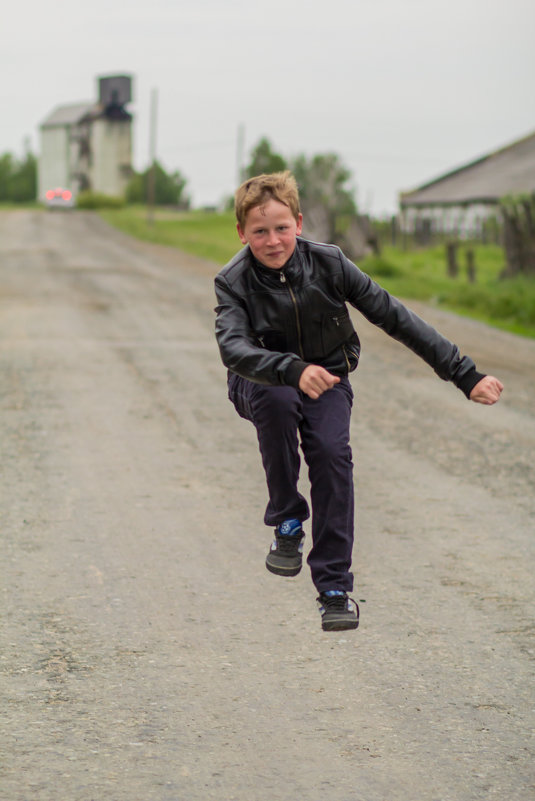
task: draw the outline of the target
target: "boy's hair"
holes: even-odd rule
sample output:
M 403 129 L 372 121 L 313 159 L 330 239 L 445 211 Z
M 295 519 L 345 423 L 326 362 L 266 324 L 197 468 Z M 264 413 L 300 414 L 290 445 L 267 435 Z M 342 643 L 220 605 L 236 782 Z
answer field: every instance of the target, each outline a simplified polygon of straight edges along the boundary
M 248 212 L 253 208 L 264 204 L 271 199 L 276 200 L 289 208 L 297 221 L 300 211 L 299 194 L 295 177 L 288 171 L 269 174 L 264 174 L 250 178 L 243 182 L 235 193 L 235 212 L 237 221 L 242 229 L 245 225 Z

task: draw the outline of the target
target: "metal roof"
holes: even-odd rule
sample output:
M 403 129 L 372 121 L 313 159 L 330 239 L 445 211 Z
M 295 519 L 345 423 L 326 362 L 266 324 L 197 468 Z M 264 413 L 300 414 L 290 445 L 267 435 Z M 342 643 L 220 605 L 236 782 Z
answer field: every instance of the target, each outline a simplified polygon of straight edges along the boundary
M 92 102 L 87 102 L 83 103 L 79 103 L 63 105 L 58 107 L 48 115 L 41 125 L 42 128 L 59 127 L 78 124 L 86 115 L 91 114 L 100 109 L 99 105 Z
M 455 205 L 479 202 L 495 204 L 502 196 L 535 191 L 535 132 L 522 139 L 458 168 L 411 191 L 400 194 L 400 206 Z

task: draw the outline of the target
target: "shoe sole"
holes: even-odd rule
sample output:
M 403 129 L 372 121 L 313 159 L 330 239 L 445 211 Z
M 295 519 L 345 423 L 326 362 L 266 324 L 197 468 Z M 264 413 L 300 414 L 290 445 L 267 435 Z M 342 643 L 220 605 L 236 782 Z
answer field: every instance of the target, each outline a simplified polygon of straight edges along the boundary
M 359 620 L 336 620 L 326 621 L 322 620 L 322 629 L 325 631 L 336 631 L 357 629 L 359 624 Z
M 284 566 L 271 564 L 268 557 L 266 560 L 266 566 L 267 570 L 274 574 L 287 577 L 292 577 L 298 575 L 302 569 L 302 565 L 291 567 L 286 567 Z

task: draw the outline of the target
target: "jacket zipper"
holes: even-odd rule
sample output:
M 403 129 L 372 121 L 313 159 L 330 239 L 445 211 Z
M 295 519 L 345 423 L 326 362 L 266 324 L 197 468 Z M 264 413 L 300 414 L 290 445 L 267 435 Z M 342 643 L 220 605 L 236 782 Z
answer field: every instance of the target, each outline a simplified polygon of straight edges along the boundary
M 286 283 L 288 288 L 291 299 L 293 303 L 296 317 L 296 322 L 298 338 L 299 349 L 301 358 L 304 360 L 304 353 L 302 344 L 302 340 L 301 327 L 298 307 L 296 298 L 290 283 L 281 269 L 280 275 L 280 279 L 281 283 Z

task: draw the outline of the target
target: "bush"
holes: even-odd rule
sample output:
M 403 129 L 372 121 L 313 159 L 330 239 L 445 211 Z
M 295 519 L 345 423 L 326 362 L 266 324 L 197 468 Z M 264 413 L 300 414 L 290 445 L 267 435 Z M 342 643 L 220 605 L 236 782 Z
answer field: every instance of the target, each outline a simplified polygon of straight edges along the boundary
M 26 203 L 36 200 L 37 176 L 37 162 L 35 156 L 28 152 L 23 161 L 19 161 L 12 154 L 6 153 L 0 156 L 0 202 Z
M 103 209 L 107 208 L 112 209 L 117 209 L 125 206 L 125 200 L 121 197 L 107 195 L 103 193 L 88 191 L 83 191 L 77 196 L 76 203 L 77 207 L 83 209 Z
M 154 164 L 154 205 L 174 206 L 185 210 L 189 208 L 190 200 L 185 193 L 187 179 L 178 171 L 168 174 L 157 160 Z M 126 202 L 131 204 L 149 203 L 149 186 L 152 170 L 150 166 L 144 173 L 134 173 L 126 189 Z
M 401 277 L 403 273 L 402 269 L 390 261 L 381 256 L 372 255 L 366 257 L 362 264 L 365 271 L 373 278 L 388 278 Z

